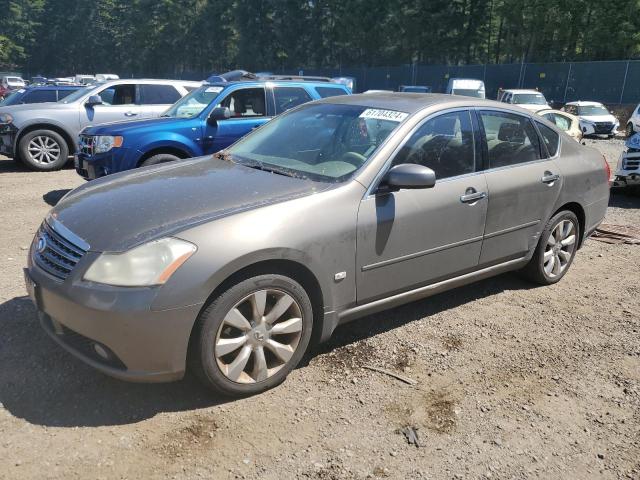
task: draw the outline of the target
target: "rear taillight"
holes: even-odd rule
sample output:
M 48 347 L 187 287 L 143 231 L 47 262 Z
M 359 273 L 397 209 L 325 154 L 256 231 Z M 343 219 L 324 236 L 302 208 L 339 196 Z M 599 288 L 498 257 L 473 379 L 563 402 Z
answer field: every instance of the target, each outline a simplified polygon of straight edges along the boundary
M 611 170 L 607 160 L 604 154 L 602 156 L 604 164 L 604 167 L 607 181 L 610 185 L 611 175 Z

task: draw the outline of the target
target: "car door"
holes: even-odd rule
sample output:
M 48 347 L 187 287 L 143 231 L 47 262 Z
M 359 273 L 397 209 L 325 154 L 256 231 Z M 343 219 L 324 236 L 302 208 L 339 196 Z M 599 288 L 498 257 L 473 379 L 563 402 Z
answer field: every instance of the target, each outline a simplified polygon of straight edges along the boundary
M 482 130 L 483 144 L 487 167 L 486 176 L 489 197 L 485 231 L 480 261 L 480 265 L 495 264 L 525 256 L 534 247 L 558 197 L 562 181 L 559 168 L 554 157 L 549 158 L 530 119 L 525 116 L 510 112 L 494 110 L 479 110 L 478 114 Z
M 372 191 L 362 200 L 359 210 L 357 226 L 357 299 L 360 304 L 394 293 L 413 288 L 476 269 L 479 260 L 487 208 L 487 185 L 480 166 L 471 114 L 468 110 L 462 109 L 442 113 L 427 119 L 414 131 L 388 164 L 388 168 L 403 163 L 418 163 L 433 169 L 436 174 L 436 183 L 434 188 L 388 192 L 381 189 Z
M 158 117 L 172 105 L 179 100 L 182 96 L 173 84 L 147 84 L 143 83 L 138 86 L 139 100 L 141 107 L 138 116 L 140 118 L 153 118 Z
M 114 121 L 131 120 L 138 118 L 141 111 L 136 84 L 131 83 L 110 85 L 95 93 L 101 97 L 103 103 L 98 105 L 84 105 L 80 115 L 81 128 L 90 125 L 95 125 Z
M 213 153 L 225 148 L 254 129 L 267 122 L 272 116 L 271 107 L 267 104 L 265 88 L 261 86 L 235 88 L 213 108 L 224 107 L 229 108 L 232 117 L 225 120 L 207 121 L 203 127 L 204 131 L 201 142 L 202 148 L 205 154 Z

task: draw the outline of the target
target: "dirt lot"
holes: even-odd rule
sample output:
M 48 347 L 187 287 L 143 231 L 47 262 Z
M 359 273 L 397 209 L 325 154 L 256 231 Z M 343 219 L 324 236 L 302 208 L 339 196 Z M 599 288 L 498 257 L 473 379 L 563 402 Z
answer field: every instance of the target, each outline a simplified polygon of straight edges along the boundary
M 178 383 L 162 385 L 126 384 L 101 375 L 61 350 L 39 329 L 32 306 L 25 296 L 21 270 L 31 238 L 48 209 L 66 190 L 83 183 L 72 170 L 40 174 L 17 169 L 10 160 L 0 160 L 1 235 L 0 310 L 0 479 L 171 478 L 358 479 L 369 478 L 560 478 L 640 478 L 640 246 L 610 245 L 590 240 L 579 253 L 570 272 L 557 286 L 538 288 L 508 274 L 370 317 L 340 328 L 330 343 L 319 347 L 280 387 L 262 395 L 234 402 L 214 398 L 191 378 Z M 614 193 L 606 222 L 640 225 L 640 199 Z M 590 141 L 614 163 L 623 145 L 619 139 Z M 418 381 L 414 387 L 361 366 L 380 366 Z M 417 428 L 421 447 L 408 444 L 398 429 L 408 426 Z

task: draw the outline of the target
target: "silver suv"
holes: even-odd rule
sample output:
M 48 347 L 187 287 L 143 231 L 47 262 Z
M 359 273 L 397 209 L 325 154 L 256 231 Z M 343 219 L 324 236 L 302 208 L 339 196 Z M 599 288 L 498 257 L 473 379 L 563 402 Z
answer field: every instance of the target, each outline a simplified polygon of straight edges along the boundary
M 79 133 L 84 127 L 108 122 L 157 117 L 172 104 L 192 90 L 200 86 L 201 82 L 165 80 L 144 80 L 132 79 L 110 81 L 79 90 L 58 102 L 9 106 L 0 108 L 0 153 L 21 161 L 34 170 L 48 171 L 62 168 L 74 152 Z
M 152 166 L 90 182 L 69 193 L 52 211 L 33 240 L 24 277 L 44 329 L 62 346 L 97 369 L 119 378 L 141 381 L 163 381 L 181 378 L 188 364 L 208 386 L 231 396 L 257 393 L 280 383 L 301 359 L 311 339 L 326 340 L 340 323 L 507 271 L 518 270 L 533 281 L 549 286 L 564 277 L 581 245 L 603 219 L 609 200 L 608 167 L 599 151 L 579 144 L 541 117 L 518 107 L 460 96 L 401 93 L 330 97 L 283 113 L 217 155 Z

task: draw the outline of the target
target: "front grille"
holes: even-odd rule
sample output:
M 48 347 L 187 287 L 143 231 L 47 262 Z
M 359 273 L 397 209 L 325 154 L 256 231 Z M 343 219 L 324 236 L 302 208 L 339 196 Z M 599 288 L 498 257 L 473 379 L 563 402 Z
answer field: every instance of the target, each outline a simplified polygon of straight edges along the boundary
M 595 133 L 598 134 L 610 133 L 613 129 L 614 124 L 610 122 L 596 122 L 595 125 Z
M 94 136 L 84 135 L 80 135 L 79 140 L 79 151 L 80 153 L 92 156 L 94 152 L 95 138 Z
M 87 252 L 61 235 L 50 227 L 45 220 L 41 226 L 34 240 L 34 244 L 32 248 L 33 259 L 35 264 L 50 275 L 62 280 L 66 279 L 77 263 L 84 255 Z
M 638 158 L 626 158 L 623 160 L 623 164 L 622 166 L 623 170 L 636 170 L 640 168 L 640 157 L 636 157 Z

